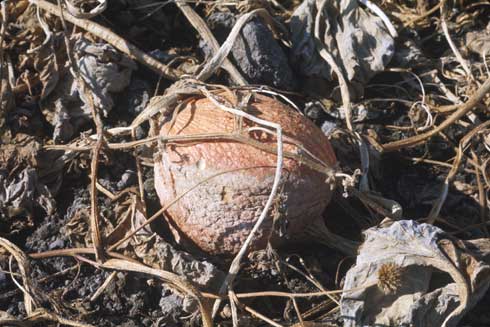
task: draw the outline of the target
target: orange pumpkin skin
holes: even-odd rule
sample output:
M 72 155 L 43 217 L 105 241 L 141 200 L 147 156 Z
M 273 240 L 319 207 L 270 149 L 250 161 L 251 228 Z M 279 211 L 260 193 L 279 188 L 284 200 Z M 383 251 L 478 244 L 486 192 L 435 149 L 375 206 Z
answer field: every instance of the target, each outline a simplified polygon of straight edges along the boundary
M 236 254 L 256 222 L 269 196 L 274 178 L 277 156 L 249 144 L 225 139 L 163 145 L 155 159 L 155 187 L 163 207 L 176 197 L 210 176 L 219 174 L 195 188 L 167 210 L 166 216 L 178 241 L 195 246 L 208 254 L 230 256 Z M 252 242 L 252 249 L 264 248 L 268 240 L 276 242 L 285 237 L 279 237 L 276 228 L 272 231 L 274 217 L 278 217 L 283 232 L 288 236 L 301 231 L 305 225 L 321 215 L 330 200 L 333 186 L 326 181 L 326 176 L 290 158 L 284 158 L 281 183 L 277 200 Z M 246 111 L 258 118 L 281 124 L 284 137 L 284 150 L 298 154 L 299 150 L 292 140 L 330 166 L 336 165 L 335 154 L 327 138 L 317 126 L 290 107 L 275 99 L 262 95 L 255 94 L 250 101 Z M 192 135 L 210 133 L 231 133 L 236 130 L 237 122 L 233 114 L 220 110 L 207 98 L 189 100 L 179 111 L 173 122 L 165 122 L 159 131 L 161 136 Z M 254 131 L 247 135 L 275 150 L 276 138 L 262 131 Z M 258 125 L 244 118 L 242 130 Z M 234 169 L 240 169 L 221 174 L 217 173 Z M 220 92 L 220 96 L 230 98 L 225 94 Z

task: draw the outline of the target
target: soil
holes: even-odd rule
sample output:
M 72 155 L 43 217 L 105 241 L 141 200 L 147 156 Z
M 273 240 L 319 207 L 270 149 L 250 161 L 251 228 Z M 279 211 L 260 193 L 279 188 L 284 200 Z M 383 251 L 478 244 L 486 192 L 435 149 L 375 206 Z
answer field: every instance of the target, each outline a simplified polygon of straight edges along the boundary
M 5 103 L 8 94 L 2 86 L 0 122 L 0 235 L 28 254 L 93 246 L 90 234 L 90 172 L 91 152 L 48 151 L 40 148 L 54 144 L 57 111 L 45 105 L 56 92 L 44 97 L 42 92 L 69 70 L 60 20 L 52 15 L 47 18 L 48 26 L 60 39 L 54 46 L 59 67 L 56 79 L 47 56 L 36 60 L 26 50 L 41 45 L 45 37 L 39 24 L 27 7 L 27 0 L 8 4 L 10 19 L 7 25 L 2 50 L 7 54 L 17 77 L 11 104 Z M 427 109 L 453 104 L 441 91 L 433 76 L 437 75 L 463 104 L 486 79 L 485 66 L 478 54 L 468 50 L 464 55 L 471 64 L 475 80 L 464 78 L 439 25 L 440 12 L 427 13 L 438 1 L 427 1 L 425 8 L 417 8 L 413 1 L 376 1 L 400 30 L 391 64 L 368 81 L 354 107 L 354 131 L 376 142 L 368 142 L 370 162 L 369 183 L 376 194 L 401 204 L 404 219 L 424 220 L 441 194 L 441 188 L 454 161 L 457 144 L 478 124 L 488 121 L 489 97 L 484 98 L 473 112 L 417 146 L 381 154 L 375 146 L 408 138 L 420 132 L 412 127 L 422 127 L 427 119 L 424 109 L 414 103 L 421 100 L 421 91 L 411 73 L 415 72 L 425 84 Z M 78 254 L 27 260 L 31 268 L 30 278 L 42 300 L 39 306 L 68 319 L 98 326 L 198 326 L 203 325 L 196 301 L 153 276 L 98 268 L 93 255 Z M 301 111 L 329 136 L 336 153 L 339 169 L 347 175 L 360 168 L 359 147 L 342 130 L 347 130 L 337 81 L 305 76 L 292 64 L 290 45 L 278 39 L 257 17 L 245 25 L 230 56 L 232 62 L 249 82 L 280 90 L 299 107 Z M 213 52 L 175 5 L 150 1 L 110 0 L 104 13 L 90 19 L 109 28 L 144 51 L 185 72 L 193 73 Z M 302 241 L 277 249 L 266 249 L 248 254 L 234 283 L 236 293 L 268 291 L 302 293 L 319 291 L 315 283 L 329 290 L 342 289 L 344 275 L 356 259 L 319 243 Z M 487 238 L 489 211 L 487 171 L 489 135 L 487 129 L 472 140 L 451 184 L 435 225 L 461 239 Z M 113 199 L 98 191 L 97 201 L 101 227 L 107 233 L 113 232 L 131 207 L 138 189 L 138 170 L 142 177 L 145 202 L 141 211 L 149 218 L 161 208 L 154 186 L 153 148 L 145 146 L 135 150 L 113 151 L 103 147 L 99 158 L 97 180 L 101 187 L 118 198 Z M 167 266 L 186 275 L 204 292 L 216 294 L 230 263 L 229 259 L 208 256 L 181 246 L 173 237 L 166 219 L 157 219 L 135 239 L 126 242 L 120 253 L 151 266 L 162 266 L 162 256 L 169 255 Z M 171 83 L 140 64 L 131 73 L 130 84 L 121 92 L 106 92 L 115 105 L 102 117 L 104 129 L 127 126 L 142 112 L 154 94 L 162 94 Z M 368 208 L 354 196 L 344 197 L 342 186 L 338 188 L 323 216 L 326 224 L 333 232 L 351 240 L 362 241 L 362 231 L 380 223 L 385 217 Z M 203 17 L 221 45 L 240 14 L 263 6 L 284 26 L 300 1 L 281 1 L 281 8 L 272 1 L 239 1 L 243 6 L 197 4 L 196 11 Z M 27 317 L 24 295 L 17 284 L 19 268 L 0 247 L 0 321 L 4 312 L 18 320 Z M 458 1 L 451 13 L 451 30 L 458 47 L 463 48 L 465 35 L 470 32 L 484 32 L 490 20 L 490 6 L 471 6 L 468 1 Z M 292 299 L 276 297 L 257 297 L 243 300 L 244 304 L 287 327 L 299 322 Z M 299 298 L 296 304 L 305 321 L 315 321 L 325 326 L 342 326 L 343 321 L 335 303 L 327 297 Z M 490 298 L 488 292 L 460 323 L 465 326 L 486 326 L 490 324 L 488 309 Z M 21 187 L 22 199 L 14 204 L 5 200 L 8 187 L 21 182 L 15 178 L 25 169 L 34 169 L 35 176 Z M 63 144 L 84 140 L 97 131 L 89 112 L 85 117 Z M 265 326 L 264 321 L 239 307 L 239 326 Z M 221 326 L 232 326 L 230 305 L 224 304 L 214 321 Z M 207 82 L 231 85 L 231 78 L 223 71 L 219 71 Z M 135 130 L 135 139 L 143 139 L 152 127 L 146 122 Z M 448 116 L 429 109 L 438 124 Z M 418 19 L 413 25 L 399 17 L 409 14 Z M 20 141 L 19 135 L 29 137 L 30 148 Z M 52 322 L 37 322 L 36 326 L 56 325 Z M 124 136 L 110 142 L 129 141 Z M 91 43 L 97 39 L 83 32 Z M 475 160 L 481 169 L 475 174 Z M 400 100 L 411 99 L 409 105 Z M 93 298 L 101 286 L 103 291 Z M 142 160 L 137 165 L 135 155 Z M 2 57 L 2 68 L 7 60 Z

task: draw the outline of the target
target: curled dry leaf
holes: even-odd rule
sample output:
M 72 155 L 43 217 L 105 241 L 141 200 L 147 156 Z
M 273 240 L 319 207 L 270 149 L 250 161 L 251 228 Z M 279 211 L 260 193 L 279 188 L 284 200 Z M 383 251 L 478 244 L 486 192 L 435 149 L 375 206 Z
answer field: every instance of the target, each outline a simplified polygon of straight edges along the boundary
M 182 276 L 191 281 L 201 289 L 206 290 L 217 291 L 221 282 L 225 277 L 224 273 L 211 263 L 206 261 L 199 261 L 187 252 L 179 251 L 158 236 L 146 242 L 135 246 L 136 255 L 141 258 L 144 263 L 152 267 L 168 271 Z
M 106 43 L 94 43 L 79 34 L 74 36 L 76 40 L 72 49 L 78 57 L 76 64 L 81 76 L 93 91 L 92 96 L 96 107 L 100 109 L 106 117 L 114 106 L 113 94 L 121 92 L 129 85 L 132 72 L 137 67 L 133 61 Z M 90 105 L 84 94 L 80 90 L 78 83 L 70 73 L 65 75 L 61 82 L 47 101 L 43 103 L 43 113 L 48 121 L 55 127 L 53 139 L 57 142 L 67 141 L 71 139 L 82 125 L 92 119 Z
M 389 62 L 394 53 L 394 41 L 380 18 L 361 7 L 357 0 L 343 0 L 327 1 L 321 13 L 320 21 L 316 22 L 319 12 L 320 0 L 304 0 L 294 13 L 289 24 L 292 35 L 292 55 L 293 63 L 298 66 L 301 74 L 310 77 L 319 77 L 329 80 L 334 79 L 334 70 L 317 52 L 314 36 L 318 24 L 320 40 L 334 59 L 336 64 L 345 72 L 347 80 L 351 82 L 357 96 L 362 95 L 364 84 L 378 72 L 382 71 Z
M 155 187 L 163 206 L 170 203 L 174 198 L 188 190 L 193 189 L 168 210 L 167 214 L 175 234 L 183 243 L 196 245 L 200 249 L 210 254 L 232 255 L 237 253 L 259 217 L 271 191 L 277 159 L 275 151 L 277 141 L 272 132 L 267 132 L 251 122 L 219 109 L 207 98 L 190 97 L 177 111 L 173 120 L 165 123 L 160 132 L 161 137 L 220 134 L 245 136 L 255 142 L 255 146 L 237 140 L 208 137 L 198 142 L 163 146 L 155 162 Z M 314 124 L 294 110 L 279 101 L 263 95 L 253 94 L 248 91 L 239 91 L 233 96 L 226 92 L 219 93 L 221 99 L 233 102 L 233 97 L 237 97 L 239 104 L 250 95 L 250 102 L 242 110 L 258 118 L 281 125 L 284 133 L 283 141 L 285 154 L 280 192 L 267 220 L 260 228 L 252 245 L 255 249 L 264 247 L 269 239 L 273 242 L 279 241 L 279 235 L 291 236 L 296 234 L 322 213 L 330 200 L 333 184 L 326 181 L 327 176 L 292 158 L 286 154 L 291 152 L 299 157 L 309 152 L 328 167 L 335 165 L 336 159 L 328 140 Z M 195 185 L 206 178 L 211 178 L 201 185 Z
M 86 19 L 94 17 L 102 13 L 107 7 L 107 0 L 65 0 L 65 2 L 68 12 L 72 15 L 78 18 L 86 18 Z
M 49 158 L 48 154 L 42 152 L 41 145 L 35 138 L 19 134 L 11 143 L 2 145 L 2 151 L 0 151 L 0 217 L 8 220 L 0 221 L 6 224 L 8 230 L 12 231 L 24 228 L 25 224 L 21 218 L 31 219 L 34 208 L 42 208 L 48 214 L 52 214 L 55 210 L 55 201 L 50 190 L 47 185 L 51 186 L 51 191 L 57 191 L 61 182 L 61 174 L 64 163 Z
M 20 75 L 14 90 L 19 94 L 31 93 L 30 95 L 44 99 L 53 91 L 59 80 L 59 68 L 60 54 L 62 57 L 62 35 L 59 33 L 53 33 L 50 31 L 47 23 L 43 17 L 37 16 L 35 7 L 30 6 L 20 15 L 16 23 L 21 32 L 12 35 L 8 46 L 14 53 L 18 53 L 18 58 L 16 68 Z
M 463 46 L 467 48 L 467 50 L 482 56 L 487 56 L 490 52 L 490 22 L 485 29 L 481 31 L 481 29 L 469 32 L 465 34 L 463 42 Z
M 347 273 L 344 290 L 359 288 L 358 290 L 344 293 L 341 302 L 341 310 L 345 326 L 376 325 L 417 326 L 456 326 L 465 313 L 475 305 L 485 294 L 490 284 L 490 266 L 479 258 L 483 255 L 473 250 L 479 243 L 466 243 L 450 237 L 438 228 L 428 224 L 419 224 L 413 221 L 405 220 L 393 222 L 387 219 L 379 226 L 368 229 L 365 233 L 365 240 L 360 248 L 356 263 Z M 379 288 L 374 286 L 381 275 L 385 281 L 390 280 L 390 293 L 384 292 L 385 287 Z M 400 269 L 389 269 L 390 265 Z M 363 289 L 363 285 L 374 285 Z M 389 273 L 392 270 L 398 274 Z

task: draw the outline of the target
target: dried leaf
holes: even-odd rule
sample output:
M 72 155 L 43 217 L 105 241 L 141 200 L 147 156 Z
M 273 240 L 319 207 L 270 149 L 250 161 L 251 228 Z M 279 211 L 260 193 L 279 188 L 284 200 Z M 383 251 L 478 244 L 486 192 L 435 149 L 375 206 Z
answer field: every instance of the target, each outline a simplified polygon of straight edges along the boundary
M 100 109 L 106 117 L 114 106 L 113 94 L 123 91 L 130 83 L 132 71 L 136 69 L 136 64 L 126 56 L 120 53 L 107 43 L 94 43 L 78 34 L 72 51 L 78 55 L 76 62 L 81 76 L 91 89 L 95 106 Z M 83 92 L 79 92 L 80 88 L 77 81 L 68 73 L 62 80 L 60 85 L 49 99 L 43 105 L 43 113 L 51 124 L 55 126 L 53 138 L 57 142 L 64 142 L 70 140 L 81 126 L 92 119 L 90 105 Z
M 355 0 L 336 0 L 327 2 L 324 8 L 323 17 L 320 23 L 320 33 L 323 37 L 320 41 L 324 44 L 327 50 L 333 57 L 336 63 L 344 72 L 347 78 L 355 89 L 357 97 L 362 95 L 364 84 L 377 73 L 384 70 L 394 53 L 394 41 L 383 24 L 382 20 L 360 6 L 359 2 Z M 315 31 L 315 20 L 318 12 L 319 0 L 304 0 L 302 4 L 296 9 L 289 24 L 292 34 L 291 38 L 292 44 L 292 55 L 293 63 L 303 75 L 310 77 L 320 77 L 330 80 L 334 80 L 334 72 L 332 68 L 317 52 L 314 39 Z
M 144 261 L 144 263 L 156 268 L 170 271 L 179 275 L 184 276 L 203 289 L 216 291 L 223 280 L 225 276 L 223 272 L 207 261 L 200 261 L 196 259 L 191 255 L 185 252 L 177 250 L 158 236 L 152 240 L 143 243 L 135 248 L 136 255 Z
M 405 220 L 394 222 L 387 219 L 380 226 L 371 228 L 365 232 L 365 240 L 359 251 L 356 263 L 347 273 L 341 305 L 342 316 L 345 322 L 344 326 L 354 326 L 376 324 L 422 326 L 456 326 L 466 312 L 476 304 L 484 295 L 490 284 L 490 266 L 476 257 L 463 242 L 451 238 L 438 228 L 428 224 L 419 224 L 413 221 Z M 363 285 L 376 285 L 377 273 L 385 264 L 395 264 L 401 267 L 401 286 L 392 294 L 386 294 L 374 286 L 362 289 Z M 349 292 L 346 290 L 361 287 L 356 291 Z
M 36 138 L 19 133 L 10 143 L 2 145 L 2 151 L 0 151 L 0 215 L 6 228 L 11 232 L 17 232 L 32 225 L 33 214 L 35 209 L 43 209 L 47 215 L 53 214 L 57 208 L 53 197 L 59 189 L 62 181 L 62 173 L 67 155 L 63 155 L 56 151 L 44 151 Z

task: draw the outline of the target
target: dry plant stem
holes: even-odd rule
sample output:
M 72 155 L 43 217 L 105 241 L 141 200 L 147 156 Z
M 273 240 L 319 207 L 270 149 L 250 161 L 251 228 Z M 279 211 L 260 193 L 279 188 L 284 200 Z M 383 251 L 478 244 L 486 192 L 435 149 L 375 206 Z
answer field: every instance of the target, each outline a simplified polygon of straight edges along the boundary
M 85 324 L 74 321 L 60 317 L 57 315 L 52 313 L 48 313 L 44 311 L 37 311 L 31 315 L 21 320 L 11 319 L 0 319 L 0 326 L 9 326 L 30 327 L 35 325 L 38 326 L 43 322 L 49 321 L 56 322 L 65 326 L 86 327 L 96 327 L 89 324 Z
M 23 322 L 17 325 L 20 326 L 31 326 L 35 325 L 37 326 L 41 323 L 47 321 L 57 322 L 59 324 L 67 326 L 82 327 L 95 327 L 94 325 L 82 323 L 61 317 L 55 313 L 49 312 L 43 309 L 35 311 L 26 318 L 21 321 Z M 6 326 L 10 326 L 10 323 L 7 323 Z M 1 320 L 0 325 L 3 325 Z
M 239 302 L 235 295 L 234 291 L 230 288 L 228 292 L 228 297 L 230 304 L 232 320 L 232 323 L 233 327 L 238 327 L 238 313 L 237 304 L 239 304 Z
M 272 326 L 277 327 L 282 327 L 284 326 L 275 322 L 271 319 L 267 317 L 248 306 L 244 304 L 241 304 L 241 305 L 244 309 L 246 311 L 260 319 L 266 322 Z
M 101 264 L 96 263 L 89 260 L 84 260 L 85 262 L 93 264 L 100 268 L 110 269 L 124 271 L 130 271 L 148 274 L 155 276 L 170 284 L 178 290 L 193 297 L 198 301 L 203 321 L 203 325 L 206 327 L 212 327 L 212 322 L 208 311 L 204 306 L 201 293 L 191 284 L 178 275 L 169 272 L 148 267 L 132 259 L 117 253 L 111 253 L 107 253 L 117 259 L 110 259 Z M 78 249 L 67 249 L 50 251 L 29 255 L 33 258 L 44 258 L 56 256 L 72 256 L 76 257 L 80 254 L 95 254 L 95 251 L 91 248 L 80 248 Z M 1 242 L 4 239 L 0 239 L 0 245 L 4 245 Z
M 240 264 L 243 257 L 247 251 L 255 235 L 265 219 L 268 216 L 269 210 L 276 196 L 280 181 L 282 172 L 283 158 L 283 150 L 282 127 L 278 124 L 267 121 L 256 117 L 243 111 L 228 107 L 218 101 L 205 87 L 199 88 L 213 104 L 223 111 L 231 113 L 239 117 L 245 118 L 259 125 L 262 125 L 273 129 L 276 133 L 277 145 L 277 162 L 274 179 L 270 194 L 262 211 L 250 233 L 232 262 L 230 266 L 228 274 L 220 289 L 221 294 L 225 292 L 227 288 L 231 288 L 236 275 L 240 269 Z M 218 299 L 213 306 L 213 316 L 217 313 L 220 303 Z
M 106 196 L 113 201 L 116 199 L 116 195 L 115 195 L 99 183 L 97 181 L 96 186 L 97 190 L 104 194 Z
M 143 204 L 145 203 L 144 191 L 144 187 L 143 176 L 141 168 L 141 163 L 140 158 L 136 155 L 134 155 L 136 164 L 138 182 L 139 190 L 139 195 L 140 199 Z M 134 128 L 131 132 L 131 136 L 133 141 L 136 140 L 136 131 Z
M 324 222 L 318 219 L 311 224 L 306 227 L 305 232 L 310 236 L 314 238 L 317 242 L 338 250 L 344 254 L 350 256 L 357 255 L 357 250 L 359 246 L 359 243 L 352 241 L 341 236 L 333 233 L 326 227 Z M 357 190 L 357 195 L 362 194 L 363 193 Z
M 446 10 L 445 6 L 446 4 L 446 0 L 441 0 L 440 13 L 441 26 L 447 41 L 449 45 L 455 56 L 462 66 L 468 77 L 469 77 L 473 80 L 474 80 L 474 76 L 472 75 L 471 70 L 468 65 L 467 61 L 463 58 L 461 54 L 452 40 L 450 35 L 449 32 L 446 20 Z
M 173 113 L 175 108 L 179 101 L 179 98 L 184 95 L 189 96 L 195 94 L 196 92 L 195 88 L 189 87 L 185 85 L 177 90 L 179 91 L 173 91 L 166 95 L 152 98 L 150 102 L 146 108 L 135 118 L 129 127 L 121 128 L 119 130 L 120 133 L 124 133 L 133 130 L 144 122 L 148 120 L 154 116 L 159 113 L 165 116 L 169 116 Z
M 448 193 L 449 185 L 454 178 L 457 172 L 464 154 L 464 150 L 470 140 L 482 130 L 490 126 L 490 121 L 486 121 L 476 127 L 468 133 L 461 139 L 457 148 L 456 149 L 456 156 L 453 163 L 452 167 L 445 180 L 439 197 L 434 204 L 426 220 L 430 224 L 434 224 L 438 217 L 443 204 L 446 198 Z M 476 166 L 478 164 L 473 164 Z
M 276 269 L 278 270 L 283 279 L 285 283 L 285 285 L 289 285 L 290 283 L 288 278 L 281 267 L 279 263 L 280 263 L 280 259 L 276 252 L 271 248 L 271 252 L 272 252 L 275 258 L 274 261 Z M 301 312 L 296 299 L 292 298 L 293 299 L 289 299 L 293 304 L 296 314 L 300 323 L 302 327 L 304 327 L 304 323 L 303 316 Z M 306 269 L 309 274 L 311 275 L 309 271 Z
M 294 266 L 285 261 L 281 261 L 281 263 L 297 273 L 302 276 L 316 287 L 321 290 L 321 292 L 325 294 L 331 301 L 338 305 L 340 305 L 340 304 L 337 298 L 328 293 L 321 283 L 314 279 L 314 277 L 310 275 L 308 275 Z
M 68 59 L 73 71 L 74 77 L 79 84 L 82 91 L 88 100 L 94 122 L 95 123 L 98 137 L 95 145 L 93 149 L 91 164 L 91 183 L 90 187 L 91 201 L 91 215 L 90 220 L 91 232 L 91 236 L 94 247 L 96 253 L 96 257 L 98 261 L 103 259 L 103 246 L 98 224 L 97 192 L 97 180 L 98 158 L 100 150 L 102 146 L 103 138 L 103 129 L 102 122 L 95 107 L 92 96 L 88 90 L 88 86 L 85 81 L 79 73 L 77 66 L 75 66 L 67 34 L 68 32 L 64 16 L 64 12 L 61 6 L 61 0 L 58 0 L 58 8 L 64 32 L 64 38 Z
M 74 2 L 73 4 L 73 0 L 65 0 L 65 3 L 67 7 L 67 9 L 74 17 L 81 18 L 91 18 L 96 16 L 102 13 L 107 7 L 107 1 L 109 0 L 99 0 L 97 1 L 98 3 L 96 7 L 92 9 L 87 12 L 80 8 L 80 3 L 78 3 L 78 7 Z
M 367 157 L 362 155 L 367 148 L 364 141 L 359 134 L 353 132 L 352 121 L 352 108 L 351 97 L 348 84 L 342 67 L 339 67 L 332 56 L 327 50 L 320 36 L 320 20 L 322 20 L 324 8 L 328 0 L 322 0 L 318 6 L 318 12 L 315 18 L 314 37 L 316 48 L 321 57 L 330 65 L 337 76 L 340 88 L 347 129 L 352 132 L 358 143 L 361 155 L 361 159 L 366 159 Z M 361 180 L 362 191 L 366 191 L 369 189 L 367 181 L 367 175 L 369 168 L 369 161 L 362 161 L 363 168 Z
M 40 283 L 48 281 L 65 274 L 70 271 L 77 269 L 81 266 L 77 264 L 77 265 L 67 268 L 63 270 L 44 277 L 38 279 L 37 281 Z M 3 293 L 0 297 L 2 300 L 14 295 L 20 292 L 23 292 L 19 289 L 14 289 L 14 290 L 7 292 Z M 6 271 L 0 270 L 1 272 L 11 274 L 18 276 L 19 274 Z
M 406 26 L 410 26 L 414 24 L 416 22 L 425 18 L 429 16 L 435 12 L 441 7 L 442 3 L 442 1 L 440 2 L 429 10 L 424 13 L 423 14 L 412 19 L 405 23 Z M 421 0 L 424 1 L 425 3 L 425 0 Z
M 213 57 L 207 61 L 200 73 L 198 74 L 197 79 L 201 81 L 205 81 L 211 77 L 215 73 L 218 68 L 226 63 L 227 57 L 233 46 L 242 28 L 251 18 L 257 14 L 261 16 L 267 16 L 268 12 L 264 9 L 256 9 L 240 17 L 233 27 L 226 40 L 222 45 L 215 53 Z
M 426 92 L 425 91 L 424 85 L 420 77 L 409 69 L 405 68 L 389 68 L 385 71 L 410 74 L 413 78 L 408 80 L 407 82 L 411 82 L 412 79 L 415 79 L 418 83 L 420 87 L 420 91 L 422 92 L 422 100 L 419 102 L 421 102 L 425 105 Z
M 96 111 L 91 94 L 85 91 L 85 95 L 91 100 L 89 100 L 91 107 L 94 120 L 96 124 L 98 139 L 93 149 L 91 163 L 91 182 L 90 186 L 91 202 L 91 215 L 90 222 L 91 236 L 96 255 L 96 261 L 104 261 L 104 252 L 103 241 L 99 227 L 99 216 L 97 198 L 97 181 L 98 163 L 100 151 L 104 142 L 102 126 L 99 115 Z
M 123 150 L 132 148 L 159 141 L 165 144 L 173 144 L 177 145 L 182 144 L 186 144 L 194 142 L 203 142 L 216 140 L 242 142 L 250 145 L 269 153 L 277 154 L 277 150 L 274 148 L 249 138 L 236 134 L 229 134 L 212 133 L 208 134 L 180 135 L 167 137 L 161 136 L 150 137 L 145 139 L 123 143 L 106 143 L 105 148 L 113 150 Z M 311 159 L 299 154 L 288 151 L 283 151 L 283 157 L 293 159 L 303 164 L 316 171 L 323 173 L 327 176 L 332 175 L 333 169 L 312 158 Z M 61 145 L 51 145 L 43 147 L 46 149 L 53 150 L 76 151 L 84 152 L 92 150 L 94 146 L 88 145 L 79 146 Z
M 29 276 L 30 272 L 30 268 L 27 261 L 27 256 L 14 244 L 6 239 L 0 237 L 0 246 L 4 248 L 14 257 L 18 264 L 18 268 L 22 277 L 22 284 L 24 285 L 21 289 L 24 295 L 24 304 L 26 312 L 28 315 L 32 313 L 34 309 L 38 304 L 33 295 L 33 292 L 30 287 Z
M 285 285 L 289 285 L 290 283 L 288 278 L 281 267 L 279 263 L 280 259 L 276 252 L 271 248 L 270 250 L 274 257 L 274 265 L 284 281 Z M 294 299 L 288 299 L 293 303 L 294 309 L 298 318 L 298 319 L 302 326 L 303 326 L 303 315 L 301 314 L 301 310 L 299 309 L 298 302 L 297 300 L 293 298 Z
M 239 293 L 235 293 L 235 296 L 240 299 L 243 298 L 269 297 L 284 297 L 293 299 L 294 298 L 324 297 L 324 296 L 340 294 L 355 292 L 361 290 L 371 287 L 376 286 L 378 282 L 374 281 L 365 285 L 346 290 L 322 291 L 318 292 L 300 293 L 293 293 L 277 291 L 267 291 L 255 292 Z M 202 293 L 203 297 L 214 299 L 224 299 L 227 297 L 225 295 L 221 295 L 203 292 Z
M 452 167 L 447 176 L 443 184 L 442 189 L 438 198 L 434 203 L 428 216 L 426 219 L 427 223 L 431 224 L 435 223 L 439 216 L 440 211 L 447 197 L 448 192 L 449 188 L 449 184 L 451 183 L 455 176 L 458 170 L 463 154 L 463 150 L 458 148 L 456 158 L 454 159 Z
M 83 326 L 87 327 L 92 325 L 83 324 L 63 318 L 53 313 L 49 313 L 45 310 L 41 308 L 40 301 L 38 300 L 33 288 L 31 286 L 30 277 L 30 268 L 27 255 L 11 242 L 3 238 L 0 238 L 0 246 L 6 249 L 16 260 L 22 279 L 22 285 L 18 284 L 14 278 L 13 280 L 18 286 L 24 294 L 24 304 L 28 317 L 23 321 L 30 321 L 36 318 L 38 315 L 43 314 L 45 319 L 56 321 L 66 325 L 75 326 Z M 9 325 L 11 322 L 5 319 L 0 319 L 0 325 Z
M 294 298 L 290 300 L 292 301 L 292 302 L 297 316 L 299 321 L 299 323 L 301 327 L 305 327 L 303 318 L 299 307 L 296 299 Z
M 214 53 L 218 53 L 220 47 L 218 43 L 209 29 L 207 25 L 204 21 L 187 3 L 179 1 L 175 1 L 176 4 L 207 44 L 212 48 Z M 223 68 L 229 73 L 231 78 L 238 85 L 247 85 L 248 83 L 244 78 L 234 66 L 229 59 L 224 59 Z M 204 81 L 211 76 L 201 76 L 203 82 Z
M 155 276 L 170 284 L 181 292 L 191 296 L 198 302 L 203 324 L 204 327 L 212 327 L 213 325 L 211 317 L 206 307 L 205 307 L 202 295 L 198 289 L 181 277 L 175 274 L 162 270 L 151 268 L 141 264 L 118 259 L 109 259 L 101 265 L 102 268 L 111 269 L 122 271 L 131 271 Z
M 485 223 L 486 221 L 486 208 L 487 206 L 485 192 L 481 178 L 480 170 L 484 171 L 481 169 L 481 165 L 474 165 L 477 184 L 479 197 L 480 213 L 480 217 L 481 223 Z M 477 163 L 479 163 L 479 159 L 475 152 L 471 149 L 471 153 L 473 160 Z M 483 225 L 483 229 L 486 237 L 490 237 L 488 229 L 486 225 Z
M 374 13 L 382 20 L 389 32 L 392 37 L 395 38 L 398 36 L 396 29 L 393 25 L 390 20 L 386 15 L 377 5 L 372 2 L 368 0 L 357 0 L 360 2 L 364 5 Z
M 392 142 L 382 145 L 383 151 L 387 152 L 396 151 L 403 148 L 415 146 L 421 143 L 435 135 L 454 123 L 465 115 L 473 109 L 484 97 L 490 90 L 490 77 L 481 86 L 470 98 L 468 101 L 463 104 L 445 120 L 438 126 L 431 130 L 414 136 L 403 140 Z
M 401 157 L 407 160 L 410 160 L 415 164 L 423 163 L 428 164 L 449 168 L 453 168 L 453 165 L 445 162 L 441 162 L 436 160 L 432 160 L 420 157 L 411 157 L 403 156 Z M 470 173 L 472 174 L 476 172 L 472 169 L 464 168 L 465 173 Z
M 83 83 L 83 81 L 80 81 L 81 79 L 78 68 L 74 63 L 73 53 L 72 53 L 68 36 L 68 27 L 67 27 L 61 2 L 61 0 L 57 0 L 58 9 L 60 14 L 60 19 L 62 24 L 63 30 L 63 36 L 65 44 L 67 55 L 68 60 L 71 68 L 73 70 L 72 72 L 73 76 L 78 82 L 79 83 Z M 39 6 L 38 9 L 39 11 Z
M 45 252 L 33 253 L 28 254 L 29 257 L 33 259 L 41 259 L 55 257 L 59 256 L 68 257 L 75 257 L 80 255 L 85 254 L 95 255 L 95 252 L 93 248 L 70 248 L 66 249 L 62 249 L 46 251 Z M 122 254 L 116 252 L 112 252 L 108 251 L 107 253 L 110 257 L 132 262 L 139 263 L 139 262 L 133 259 Z
M 7 90 L 5 90 L 1 89 L 2 84 L 3 86 L 4 68 L 4 39 L 7 22 L 8 19 L 6 7 L 6 1 L 2 1 L 0 5 L 1 14 L 2 16 L 2 20 L 0 29 L 0 107 L 3 102 L 3 97 Z M 4 108 L 0 108 L 0 110 L 4 111 L 5 109 Z M 8 88 L 8 85 L 5 86 Z
M 326 317 L 331 313 L 338 311 L 341 307 L 337 306 L 332 307 L 331 305 L 332 304 L 327 301 L 323 301 L 318 304 L 315 305 L 310 309 L 304 312 L 303 313 L 303 318 L 306 319 L 310 319 L 313 317 L 320 319 L 322 319 Z M 328 309 L 330 310 L 326 313 L 321 314 L 323 312 Z
M 292 107 L 299 113 L 303 116 L 304 116 L 304 114 L 295 103 L 286 96 L 280 93 L 276 92 L 272 90 L 265 89 L 262 87 L 258 88 L 252 88 L 252 91 L 259 93 L 261 93 L 275 96 L 279 97 L 286 102 Z
M 339 83 L 343 105 L 345 111 L 346 123 L 348 130 L 352 131 L 352 111 L 351 98 L 347 82 L 343 70 L 339 67 L 330 53 L 326 50 L 325 46 L 321 40 L 320 35 L 320 20 L 323 15 L 323 10 L 328 0 L 322 0 L 318 6 L 318 12 L 315 19 L 315 33 L 314 38 L 317 50 L 321 56 L 332 68 L 337 76 Z
M 34 297 L 30 294 L 34 295 L 34 292 L 30 292 L 28 291 L 17 281 L 16 276 L 20 275 L 18 274 L 13 272 L 13 256 L 12 254 L 9 258 L 9 268 L 8 273 L 10 276 L 12 281 L 17 287 L 24 295 L 24 299 L 26 296 L 30 296 L 33 300 Z M 26 276 L 28 282 L 28 276 Z
M 490 188 L 490 180 L 489 175 L 485 172 L 487 172 L 488 163 L 490 162 L 490 158 L 486 158 L 483 162 L 481 166 L 481 169 L 483 177 L 486 187 L 486 188 Z
M 131 58 L 146 66 L 158 74 L 161 74 L 162 76 L 171 80 L 178 80 L 183 73 L 176 69 L 169 67 L 155 59 L 124 39 L 105 27 L 89 20 L 77 18 L 68 13 L 66 10 L 61 11 L 54 5 L 44 0 L 29 0 L 30 2 L 35 4 L 44 10 L 59 17 L 62 13 L 67 21 L 85 30 L 115 47 L 115 48 L 129 56 Z
M 102 285 L 97 289 L 95 293 L 91 296 L 90 301 L 91 302 L 95 302 L 100 296 L 111 282 L 113 281 L 117 274 L 116 270 L 115 272 L 114 270 L 106 279 Z

